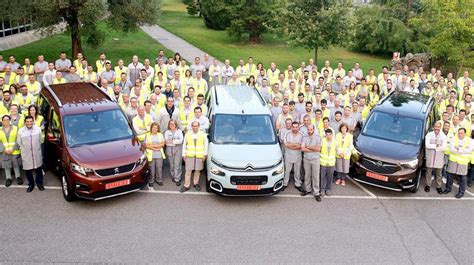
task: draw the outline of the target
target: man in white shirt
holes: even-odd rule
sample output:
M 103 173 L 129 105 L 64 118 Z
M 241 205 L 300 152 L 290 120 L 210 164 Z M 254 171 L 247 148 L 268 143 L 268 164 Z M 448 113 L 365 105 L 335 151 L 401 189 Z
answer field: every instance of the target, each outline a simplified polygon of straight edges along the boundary
M 442 194 L 442 169 L 444 166 L 444 152 L 447 146 L 447 136 L 440 131 L 442 126 L 440 120 L 434 124 L 433 130 L 426 135 L 425 140 L 425 145 L 426 153 L 425 157 L 426 161 L 426 168 L 425 177 L 426 181 L 425 192 L 430 192 L 430 188 L 432 181 L 432 171 L 435 170 L 436 189 L 438 194 Z
M 45 71 L 43 77 L 42 81 L 44 85 L 46 85 L 53 84 L 53 80 L 56 76 L 56 71 L 54 67 L 54 63 L 49 63 L 48 66 L 48 70 Z
M 199 124 L 199 129 L 204 132 L 206 132 L 209 128 L 209 120 L 206 116 L 202 115 L 202 108 L 198 106 L 194 108 L 194 116 L 190 121 L 189 119 L 187 129 L 189 132 L 192 128 L 192 124 L 195 122 L 198 122 Z

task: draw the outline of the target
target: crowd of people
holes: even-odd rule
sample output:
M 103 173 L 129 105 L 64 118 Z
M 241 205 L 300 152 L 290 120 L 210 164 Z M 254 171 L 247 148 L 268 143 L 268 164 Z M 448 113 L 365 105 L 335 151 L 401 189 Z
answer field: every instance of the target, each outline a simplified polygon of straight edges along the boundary
M 373 108 L 384 96 L 393 91 L 406 91 L 435 97 L 436 119 L 433 132 L 426 137 L 426 192 L 430 191 L 432 171 L 436 176 L 436 187 L 439 194 L 450 192 L 454 175 L 460 177 L 461 187 L 458 194 L 461 198 L 467 183 L 470 187 L 474 174 L 474 170 L 467 171 L 474 159 L 470 139 L 474 125 L 474 116 L 472 98 L 474 86 L 467 70 L 457 80 L 452 73 L 444 73 L 439 69 L 411 69 L 407 66 L 391 71 L 384 65 L 377 74 L 375 69 L 371 69 L 365 74 L 358 62 L 349 67 L 340 62 L 336 64 L 326 61 L 321 69 L 310 59 L 297 65 L 279 66 L 273 62 L 269 65 L 254 62 L 253 58 L 242 59 L 233 67 L 228 59 L 222 64 L 205 54 L 202 59 L 197 56 L 191 64 L 177 53 L 167 58 L 161 50 L 155 59 L 132 57 L 128 64 L 122 59 L 112 63 L 103 52 L 95 59 L 87 58 L 80 52 L 72 60 L 68 59 L 65 52 L 61 52 L 58 59 L 49 62 L 40 54 L 34 63 L 27 57 L 21 65 L 12 54 L 5 60 L 0 54 L 0 114 L 3 126 L 0 132 L 0 150 L 3 154 L 2 166 L 5 170 L 6 186 L 12 185 L 11 171 L 12 167 L 18 184 L 22 183 L 20 168 L 22 163 L 29 181 L 29 192 L 36 186 L 31 173 L 36 170 L 38 187 L 42 187 L 41 159 L 35 157 L 37 153 L 29 154 L 22 140 L 32 130 L 44 130 L 44 122 L 36 106 L 39 93 L 44 86 L 74 82 L 88 82 L 96 84 L 114 100 L 118 103 L 132 123 L 139 140 L 145 144 L 152 174 L 148 186 L 163 185 L 163 160 L 168 159 L 172 179 L 183 193 L 193 186 L 200 191 L 199 176 L 206 158 L 208 141 L 205 133 L 210 125 L 207 117 L 206 92 L 211 85 L 247 85 L 256 87 L 268 103 L 281 144 L 285 162 L 284 190 L 288 184 L 292 174 L 295 186 L 303 196 L 313 194 L 318 202 L 322 196 L 330 196 L 332 184 L 345 186 L 350 166 L 350 159 L 353 148 L 353 139 Z M 448 181 L 446 188 L 441 190 L 441 177 L 447 177 Z M 452 162 L 464 166 L 467 159 L 467 167 L 453 169 Z M 183 158 L 185 162 L 183 186 L 182 181 L 182 162 Z

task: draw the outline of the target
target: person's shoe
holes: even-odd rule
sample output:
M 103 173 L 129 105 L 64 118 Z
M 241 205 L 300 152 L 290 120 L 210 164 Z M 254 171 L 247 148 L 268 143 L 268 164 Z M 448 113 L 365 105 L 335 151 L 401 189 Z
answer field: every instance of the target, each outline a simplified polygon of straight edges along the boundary
M 472 187 L 472 181 L 468 181 L 470 182 L 467 182 L 467 186 L 470 187 Z
M 194 187 L 196 191 L 200 191 L 201 189 L 200 185 L 199 184 L 195 184 L 197 185 L 194 185 Z
M 341 179 L 337 179 L 335 182 L 336 185 L 340 185 L 341 183 Z
M 300 196 L 306 196 L 308 193 L 309 192 L 303 191 L 300 193 Z
M 300 185 L 299 187 L 297 186 L 294 187 L 300 192 L 303 192 L 304 191 L 302 187 Z
M 26 191 L 28 193 L 32 192 L 34 188 L 34 186 L 29 186 Z
M 315 199 L 317 202 L 321 202 L 321 196 L 319 195 L 315 195 Z
M 187 188 L 184 186 L 183 185 L 179 191 L 181 193 L 183 193 L 189 190 L 189 188 Z
M 448 190 L 446 189 L 441 193 L 445 194 L 449 194 L 451 191 L 452 190 Z
M 441 188 L 436 188 L 436 190 L 440 196 L 441 194 L 442 196 L 443 192 Z
M 341 185 L 343 186 L 347 185 L 346 184 L 345 180 L 341 180 Z
M 283 186 L 280 191 L 281 192 L 285 191 L 287 187 L 288 186 Z
M 459 199 L 463 197 L 464 195 L 465 194 L 457 193 L 455 196 L 455 198 Z
M 175 179 L 172 178 L 172 182 L 175 183 L 176 182 Z
M 16 181 L 18 185 L 22 185 L 24 183 L 22 178 L 20 177 L 15 179 L 17 180 Z
M 11 179 L 7 179 L 5 185 L 5 187 L 7 187 L 11 186 L 12 182 L 12 180 Z
M 430 191 L 430 186 L 426 185 L 424 189 L 425 192 L 429 193 Z
M 177 181 L 175 182 L 176 186 L 180 186 L 181 185 L 181 181 Z
M 163 182 L 157 182 L 158 186 L 163 186 Z
M 330 196 L 331 195 L 331 191 L 330 190 L 326 190 L 325 193 L 326 196 Z
M 152 188 L 154 184 L 150 182 L 149 184 L 148 182 L 148 187 L 151 188 Z
M 39 190 L 42 191 L 46 190 L 45 189 L 43 185 L 37 185 Z

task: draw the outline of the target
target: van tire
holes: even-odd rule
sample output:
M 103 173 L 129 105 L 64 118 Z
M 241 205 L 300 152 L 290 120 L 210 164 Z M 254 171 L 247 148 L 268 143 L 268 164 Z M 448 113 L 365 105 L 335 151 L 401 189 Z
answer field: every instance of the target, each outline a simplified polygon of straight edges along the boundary
M 210 183 L 208 179 L 207 178 L 206 176 L 206 192 L 211 193 L 212 192 L 210 187 Z
M 416 193 L 418 191 L 420 184 L 421 180 L 422 170 L 420 169 L 417 174 L 417 176 L 415 180 L 416 181 L 414 187 L 413 187 L 409 189 L 407 190 L 412 193 Z
M 76 200 L 77 198 L 75 194 L 75 192 L 74 187 L 70 187 L 72 186 L 70 185 L 66 175 L 64 174 L 65 173 L 61 174 L 61 185 L 62 189 L 61 189 L 65 200 L 69 202 Z

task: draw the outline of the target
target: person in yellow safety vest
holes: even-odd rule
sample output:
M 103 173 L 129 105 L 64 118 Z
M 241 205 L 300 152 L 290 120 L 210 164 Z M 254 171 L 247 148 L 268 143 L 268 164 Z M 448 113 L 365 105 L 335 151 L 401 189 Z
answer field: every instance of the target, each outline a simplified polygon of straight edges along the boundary
M 277 82 L 278 82 L 278 78 L 280 73 L 280 70 L 279 70 L 274 62 L 271 62 L 270 67 L 267 71 L 267 77 L 269 80 L 269 84 L 273 84 Z
M 28 92 L 32 94 L 36 102 L 37 99 L 41 90 L 41 84 L 37 81 L 35 79 L 35 75 L 33 74 L 29 74 L 28 78 L 28 82 L 25 84 L 27 88 Z
M 335 170 L 337 174 L 337 179 L 335 183 L 337 185 L 342 184 L 340 185 L 345 186 L 345 180 L 348 176 L 349 171 L 350 167 L 350 161 L 352 150 L 354 149 L 353 144 L 353 136 L 349 132 L 349 128 L 347 124 L 343 123 L 339 127 L 339 132 L 336 136 L 336 141 L 337 145 L 336 152 L 336 168 Z
M 145 107 L 146 106 L 140 105 L 137 110 L 137 114 L 132 120 L 132 124 L 135 131 L 137 135 L 138 141 L 143 142 L 145 138 L 145 135 L 149 132 L 150 126 L 153 122 L 152 117 L 148 114 L 145 113 Z
M 89 65 L 88 67 L 87 65 L 87 71 L 83 77 L 83 82 L 95 83 L 96 85 L 98 82 L 98 75 L 97 73 L 93 71 L 93 67 Z
M 163 135 L 160 132 L 158 123 L 154 122 L 150 126 L 149 133 L 145 134 L 144 144 L 146 151 L 146 155 L 149 165 L 150 170 L 149 181 L 149 187 L 152 187 L 155 182 L 160 186 L 164 185 L 163 184 L 163 176 L 162 172 L 163 166 L 163 160 L 166 158 L 163 149 L 165 143 Z
M 183 185 L 180 190 L 180 192 L 184 192 L 190 189 L 191 183 L 191 176 L 194 170 L 193 184 L 197 192 L 201 190 L 199 183 L 201 170 L 203 170 L 204 166 L 204 162 L 207 156 L 208 142 L 207 136 L 204 132 L 200 130 L 199 126 L 199 122 L 195 121 L 190 125 L 192 129 L 185 134 L 182 152 L 182 156 L 185 162 L 185 180 Z
M 162 56 L 161 58 L 158 58 L 158 60 L 157 65 L 156 63 L 154 67 L 155 73 L 155 77 L 160 72 L 166 77 L 163 79 L 167 79 L 166 74 L 167 76 L 167 65 L 166 65 L 164 60 Z
M 16 77 L 15 78 L 14 84 L 18 85 L 22 85 L 26 83 L 28 80 L 28 75 L 24 73 L 24 69 L 22 68 L 18 68 Z
M 108 61 L 110 64 L 110 61 L 106 59 L 106 55 L 103 52 L 99 54 L 99 58 L 100 59 L 96 60 L 96 65 L 97 73 L 100 75 L 104 70 L 105 72 L 105 66 Z
M 361 115 L 361 122 L 362 124 L 365 123 L 366 119 L 367 119 L 369 114 L 370 114 L 370 106 L 369 108 L 366 104 L 366 98 L 360 98 L 359 101 L 359 111 Z
M 222 70 L 217 59 L 215 59 L 214 58 L 213 63 L 210 67 L 208 73 L 209 71 L 209 85 L 213 86 L 215 85 L 219 85 L 221 82 L 221 74 Z
M 121 74 L 123 73 L 127 74 L 127 69 L 129 69 L 125 66 L 124 65 L 124 61 L 121 59 L 120 58 L 117 62 L 117 64 L 114 68 L 114 73 L 115 71 L 116 77 L 115 84 L 118 84 L 120 82 L 121 78 Z
M 188 70 L 190 70 L 189 66 L 186 64 L 186 60 L 182 59 L 181 61 L 180 59 L 180 63 L 176 70 L 180 72 L 180 76 L 185 76 L 185 72 Z
M 16 142 L 18 130 L 18 127 L 10 125 L 10 115 L 2 115 L 2 127 L 0 130 L 0 151 L 2 154 L 2 161 L 1 165 L 4 170 L 6 178 L 5 186 L 8 187 L 12 184 L 11 169 L 13 168 L 15 176 L 16 181 L 18 185 L 22 185 L 23 181 L 20 174 L 20 151 L 19 146 Z
M 7 64 L 3 69 L 4 71 L 0 73 L 0 77 L 3 77 L 5 82 L 5 84 L 9 85 L 14 84 L 15 79 L 16 75 L 16 73 L 15 72 L 11 70 L 11 66 Z
M 54 79 L 53 80 L 53 84 L 64 84 L 66 83 L 66 79 L 62 77 L 62 72 L 58 71 L 57 71 Z
M 148 100 L 150 100 L 150 99 L 153 94 L 156 98 L 156 103 L 157 111 L 162 108 L 163 108 L 166 102 L 166 96 L 162 93 L 161 88 L 159 85 L 155 85 L 153 93 L 148 96 Z
M 21 85 L 19 91 L 20 89 L 20 93 L 17 98 L 20 108 L 24 110 L 29 106 L 35 104 L 35 100 L 34 96 L 30 93 L 29 94 L 28 89 L 26 85 Z
M 325 137 L 323 138 L 321 146 L 320 158 L 321 178 L 320 176 L 321 183 L 321 187 L 320 194 L 324 194 L 328 197 L 331 193 L 331 187 L 333 179 L 334 171 L 336 163 L 336 150 L 337 144 L 333 137 L 333 132 L 330 128 L 325 131 Z
M 153 88 L 152 77 L 148 77 L 146 69 L 141 69 L 139 78 L 136 80 L 140 80 L 141 82 L 141 86 L 143 90 L 145 96 L 149 95 Z
M 179 112 L 178 118 L 179 118 L 178 122 L 179 128 L 180 129 L 184 132 L 186 132 L 188 125 L 188 121 L 194 117 L 194 113 L 191 102 L 191 98 L 189 96 L 185 96 L 183 99 L 183 104 L 179 105 Z
M 242 59 L 239 60 L 239 65 L 235 68 L 235 72 L 238 76 L 239 79 L 241 83 L 245 83 L 250 73 L 248 72 L 246 66 L 245 68 L 244 60 Z
M 45 127 L 45 123 L 44 118 L 43 116 L 39 114 L 37 106 L 32 104 L 27 109 L 26 115 L 29 116 L 33 117 L 34 124 L 40 128 L 42 132 L 42 144 L 44 144 L 45 135 L 44 131 Z
M 200 94 L 201 94 L 205 95 L 208 89 L 208 86 L 207 81 L 202 78 L 202 72 L 201 70 L 197 70 L 196 73 L 196 77 L 193 81 L 192 87 L 194 88 L 197 95 Z
M 450 145 L 450 153 L 447 170 L 447 181 L 445 191 L 444 189 L 443 194 L 447 194 L 451 192 L 451 191 L 455 176 L 458 176 L 460 180 L 459 183 L 459 190 L 455 197 L 459 199 L 463 197 L 466 189 L 468 168 L 471 157 L 472 148 L 471 143 L 471 139 L 465 136 L 466 134 L 466 128 L 459 128 L 458 132 Z
M 161 88 L 165 88 L 165 87 L 168 82 L 168 80 L 164 76 L 163 72 L 159 71 L 156 75 L 153 81 L 153 84 L 156 88 L 156 86 L 160 86 Z
M 88 64 L 87 60 L 83 59 L 82 59 L 79 66 L 80 67 L 76 67 L 77 71 L 77 73 L 80 77 L 83 82 L 84 80 L 84 78 L 88 71 Z
M 253 61 L 253 57 L 248 57 L 248 63 L 245 64 L 245 68 L 249 75 L 257 76 L 258 74 L 257 67 L 254 63 Z
M 328 118 L 330 118 L 330 111 L 328 107 L 327 109 L 327 101 L 326 99 L 322 99 L 321 102 L 321 106 L 322 116 Z

